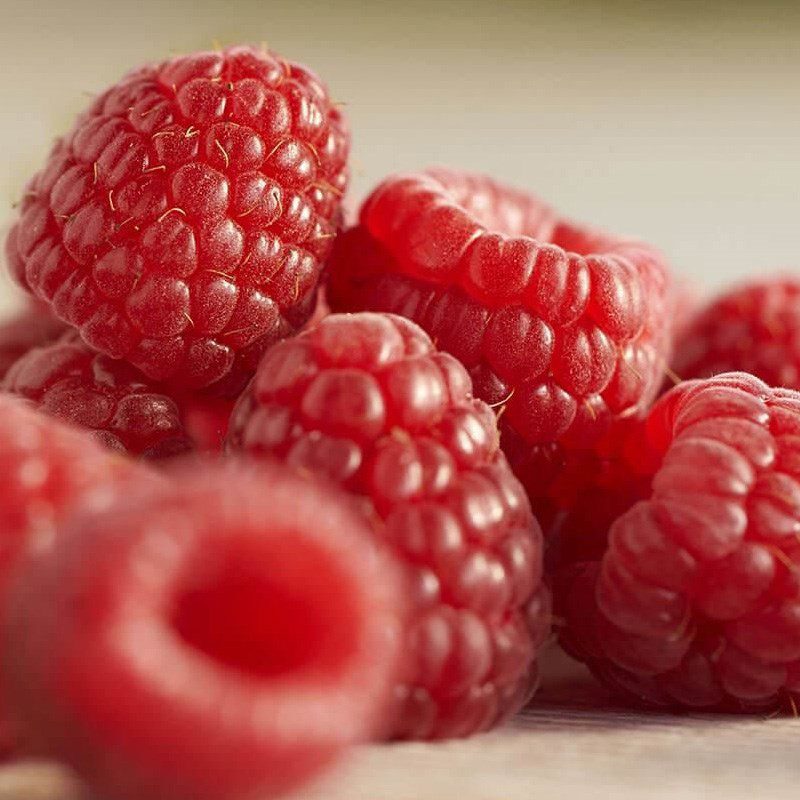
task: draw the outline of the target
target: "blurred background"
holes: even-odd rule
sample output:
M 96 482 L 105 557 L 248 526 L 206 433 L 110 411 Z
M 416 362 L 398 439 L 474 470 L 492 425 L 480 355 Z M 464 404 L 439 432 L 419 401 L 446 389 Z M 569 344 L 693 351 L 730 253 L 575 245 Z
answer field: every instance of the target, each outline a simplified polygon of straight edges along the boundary
M 352 205 L 386 173 L 438 163 L 484 171 L 535 191 L 575 217 L 653 241 L 666 251 L 678 270 L 711 288 L 750 273 L 800 267 L 797 232 L 800 215 L 800 46 L 800 2 L 579 2 L 406 0 L 402 3 L 244 0 L 0 0 L 0 72 L 3 76 L 0 109 L 0 223 L 7 223 L 27 177 L 37 168 L 55 137 L 89 98 L 139 62 L 220 44 L 264 41 L 286 56 L 309 63 L 328 81 L 335 99 L 346 102 L 354 134 Z M 10 288 L 0 285 L 0 311 L 12 302 Z

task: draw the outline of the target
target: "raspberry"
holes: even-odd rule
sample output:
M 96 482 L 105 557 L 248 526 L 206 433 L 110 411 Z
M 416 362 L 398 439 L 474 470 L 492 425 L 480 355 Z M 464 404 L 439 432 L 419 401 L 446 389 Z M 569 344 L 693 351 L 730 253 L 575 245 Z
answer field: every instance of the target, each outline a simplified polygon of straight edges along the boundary
M 643 243 L 614 237 L 562 219 L 541 201 L 482 177 L 437 168 L 421 174 L 388 178 L 362 206 L 359 224 L 341 236 L 332 256 L 330 298 L 333 310 L 375 310 L 403 314 L 421 325 L 441 348 L 456 356 L 468 369 L 478 396 L 502 412 L 503 449 L 533 499 L 536 512 L 544 514 L 551 500 L 558 500 L 563 489 L 555 484 L 571 454 L 590 449 L 613 422 L 644 413 L 658 390 L 668 350 L 667 270 L 659 254 Z
M 6 595 L 23 561 L 32 553 L 41 553 L 51 547 L 60 523 L 77 503 L 98 506 L 107 502 L 115 487 L 128 477 L 138 473 L 141 468 L 99 447 L 86 434 L 37 413 L 18 399 L 0 395 L 0 474 L 3 478 L 3 501 L 0 505 L 0 617 L 5 618 Z M 0 749 L 7 750 L 14 738 L 6 719 L 5 709 L 0 707 Z
M 28 569 L 12 598 L 6 658 L 10 702 L 29 730 L 34 753 L 59 758 L 76 769 L 98 795 L 111 800 L 138 800 L 148 797 L 176 800 L 230 800 L 270 796 L 305 781 L 335 759 L 347 745 L 370 738 L 385 715 L 401 630 L 399 587 L 392 565 L 375 550 L 369 530 L 345 498 L 273 464 L 261 470 L 234 463 L 181 473 L 158 489 L 135 490 L 103 513 L 78 515 L 66 526 L 53 554 Z
M 34 309 L 29 309 L 23 311 L 0 325 L 0 381 L 5 376 L 12 364 L 31 349 L 48 344 L 61 336 L 66 329 L 65 325 L 53 317 Z
M 31 350 L 11 367 L 2 384 L 2 390 L 30 400 L 41 410 L 72 424 L 91 430 L 96 438 L 112 449 L 147 459 L 161 459 L 185 453 L 194 447 L 184 427 L 177 405 L 127 364 L 93 352 L 73 334 L 68 333 L 58 341 L 48 346 Z
M 340 199 L 346 187 L 349 138 L 342 116 L 318 78 L 303 66 L 248 47 L 234 47 L 221 52 L 199 53 L 136 69 L 97 98 L 55 147 L 42 171 L 31 180 L 5 247 L 12 272 L 39 297 L 49 302 L 57 316 L 77 327 L 88 345 L 113 357 L 126 359 L 151 378 L 193 388 L 214 385 L 233 394 L 254 370 L 266 346 L 298 328 L 313 312 L 317 281 L 338 224 Z
M 463 736 L 491 727 L 522 706 L 537 684 L 536 652 L 550 628 L 549 596 L 541 583 L 541 535 L 524 493 L 499 450 L 495 419 L 487 405 L 472 398 L 470 381 L 463 367 L 451 356 L 436 352 L 429 338 L 415 324 L 394 315 L 364 314 L 328 316 L 312 329 L 273 347 L 266 355 L 248 391 L 240 398 L 231 420 L 230 449 L 278 457 L 288 465 L 320 475 L 348 490 L 357 500 L 380 540 L 386 542 L 404 568 L 413 608 L 405 640 L 403 672 L 396 691 L 397 707 L 390 737 L 428 739 Z
M 604 682 L 640 703 L 670 707 L 747 710 L 775 707 L 800 694 L 800 464 L 797 457 L 800 428 L 800 393 L 787 389 L 774 389 L 745 373 L 731 373 L 712 379 L 685 382 L 660 399 L 648 418 L 642 443 L 658 456 L 649 494 L 613 523 L 607 549 L 600 560 L 575 565 L 560 577 L 557 594 L 568 624 L 561 641 L 569 651 L 583 659 Z
M 725 372 L 740 370 L 753 374 L 770 385 L 800 388 L 800 281 L 788 277 L 754 282 L 737 287 L 721 295 L 697 315 L 678 341 L 673 367 L 682 378 L 702 378 Z

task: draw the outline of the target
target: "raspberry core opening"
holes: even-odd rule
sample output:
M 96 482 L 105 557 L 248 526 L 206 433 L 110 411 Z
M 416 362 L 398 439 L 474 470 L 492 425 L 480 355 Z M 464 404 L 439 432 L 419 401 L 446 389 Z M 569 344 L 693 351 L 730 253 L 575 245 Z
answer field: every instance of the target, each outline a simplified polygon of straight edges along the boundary
M 258 553 L 251 548 L 233 548 L 199 573 L 195 566 L 193 579 L 179 591 L 174 604 L 172 626 L 184 642 L 219 664 L 257 678 L 274 678 L 304 670 L 335 670 L 355 648 L 355 625 L 349 623 L 357 619 L 357 604 L 344 576 L 331 569 L 330 559 L 318 548 L 298 547 L 295 553 L 283 544 Z

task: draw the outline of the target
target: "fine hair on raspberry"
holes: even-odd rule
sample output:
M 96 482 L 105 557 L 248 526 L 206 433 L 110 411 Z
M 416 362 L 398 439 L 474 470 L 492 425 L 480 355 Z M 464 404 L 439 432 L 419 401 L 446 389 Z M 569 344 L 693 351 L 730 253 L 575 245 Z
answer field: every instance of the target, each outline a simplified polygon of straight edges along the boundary
M 151 379 L 168 381 L 184 389 L 214 386 L 217 392 L 235 394 L 247 382 L 266 346 L 298 329 L 313 313 L 318 281 L 339 223 L 341 199 L 346 188 L 349 134 L 341 112 L 319 77 L 302 65 L 257 48 L 238 46 L 215 52 L 197 53 L 139 67 L 97 97 L 55 145 L 45 165 L 28 184 L 5 247 L 12 274 L 60 318 L 77 328 L 88 345 L 114 358 L 125 358 Z

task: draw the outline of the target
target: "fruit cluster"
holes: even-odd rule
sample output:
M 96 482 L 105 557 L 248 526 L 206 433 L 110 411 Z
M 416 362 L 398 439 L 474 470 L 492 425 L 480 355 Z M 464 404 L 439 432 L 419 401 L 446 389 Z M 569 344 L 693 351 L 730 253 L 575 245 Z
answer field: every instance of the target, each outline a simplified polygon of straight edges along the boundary
M 92 102 L 28 185 L 6 243 L 8 268 L 32 297 L 28 309 L 0 328 L 0 459 L 6 494 L 0 505 L 0 734 L 5 753 L 47 755 L 71 765 L 95 792 L 112 799 L 232 800 L 281 794 L 312 778 L 357 741 L 460 738 L 495 727 L 528 703 L 538 684 L 537 658 L 557 619 L 559 642 L 628 702 L 664 707 L 746 711 L 793 707 L 800 685 L 800 283 L 785 277 L 736 289 L 702 309 L 652 246 L 566 219 L 538 198 L 486 177 L 440 168 L 386 178 L 367 199 L 354 226 L 343 226 L 349 133 L 341 111 L 312 71 L 266 50 L 235 46 L 136 69 Z

